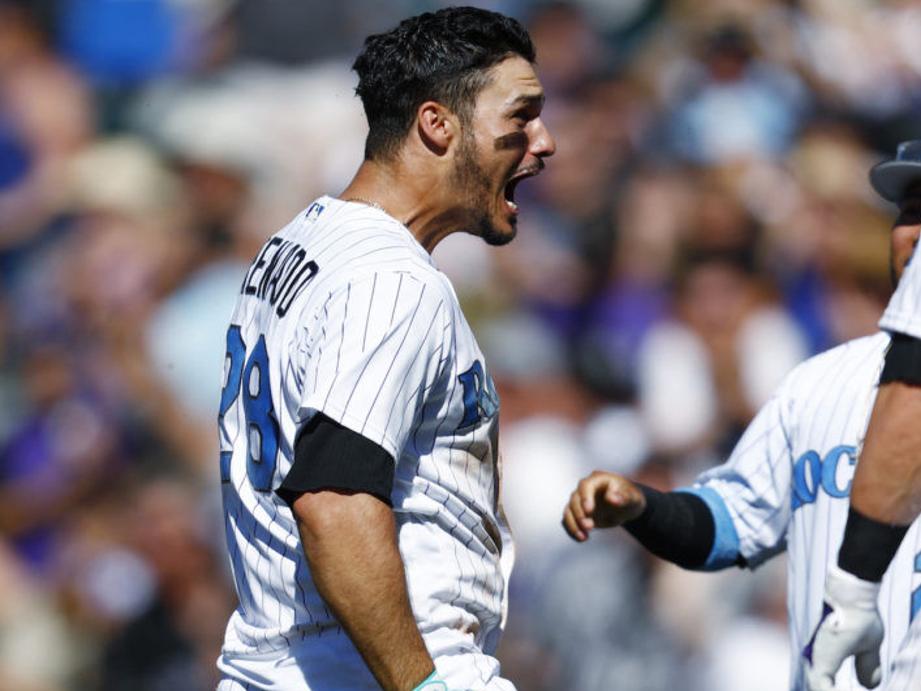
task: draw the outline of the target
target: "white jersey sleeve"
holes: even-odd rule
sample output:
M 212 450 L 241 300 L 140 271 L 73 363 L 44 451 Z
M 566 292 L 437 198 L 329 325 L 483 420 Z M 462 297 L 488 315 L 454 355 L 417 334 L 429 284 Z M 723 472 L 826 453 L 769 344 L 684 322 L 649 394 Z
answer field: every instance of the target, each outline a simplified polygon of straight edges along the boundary
M 436 279 L 394 271 L 384 271 L 356 277 L 330 293 L 308 330 L 301 351 L 303 390 L 298 416 L 302 424 L 318 411 L 383 447 L 397 461 L 425 393 L 436 383 L 451 337 L 447 298 Z
M 713 548 L 703 569 L 712 570 L 732 565 L 740 555 L 747 565 L 753 567 L 785 548 L 785 537 L 791 511 L 791 453 L 785 407 L 785 386 L 767 402 L 748 427 L 726 463 L 703 473 L 692 488 L 685 490 L 698 495 L 707 503 L 714 517 L 716 531 Z
M 879 323 L 880 328 L 885 331 L 901 333 L 921 339 L 921 261 L 918 257 L 919 250 L 917 246 L 900 279 Z

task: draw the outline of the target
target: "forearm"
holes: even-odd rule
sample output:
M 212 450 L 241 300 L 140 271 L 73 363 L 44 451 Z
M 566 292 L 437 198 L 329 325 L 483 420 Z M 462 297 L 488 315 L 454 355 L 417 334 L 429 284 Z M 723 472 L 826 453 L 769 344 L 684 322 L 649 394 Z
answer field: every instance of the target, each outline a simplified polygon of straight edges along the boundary
M 670 492 L 664 493 L 638 484 L 646 498 L 646 508 L 638 518 L 624 524 L 624 528 L 634 536 L 644 547 L 657 556 L 687 569 L 700 569 L 704 567 L 713 548 L 716 532 L 714 517 L 705 502 L 696 495 L 683 492 Z
M 346 494 L 328 491 L 303 494 L 293 505 L 306 555 L 316 587 L 365 660 L 372 673 L 384 689 L 401 691 L 413 688 L 433 670 L 434 665 L 417 627 L 409 602 L 403 565 L 397 545 L 395 525 L 391 509 L 378 499 L 364 493 Z
M 851 495 L 851 506 L 865 516 L 880 522 L 896 525 L 909 525 L 921 510 L 921 387 L 897 381 L 891 381 L 880 386 L 854 479 Z

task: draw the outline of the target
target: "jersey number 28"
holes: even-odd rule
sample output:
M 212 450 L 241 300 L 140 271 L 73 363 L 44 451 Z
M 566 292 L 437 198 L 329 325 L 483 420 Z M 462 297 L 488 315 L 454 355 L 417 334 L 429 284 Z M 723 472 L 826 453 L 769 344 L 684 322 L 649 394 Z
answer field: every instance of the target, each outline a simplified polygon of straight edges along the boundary
M 279 428 L 271 398 L 268 355 L 264 336 L 260 335 L 259 340 L 247 359 L 246 348 L 239 325 L 232 325 L 227 332 L 227 338 L 225 371 L 226 381 L 222 390 L 218 420 L 222 433 L 224 429 L 224 416 L 242 393 L 247 441 L 247 477 L 255 491 L 270 491 L 277 461 Z M 230 482 L 231 450 L 221 450 L 221 482 Z

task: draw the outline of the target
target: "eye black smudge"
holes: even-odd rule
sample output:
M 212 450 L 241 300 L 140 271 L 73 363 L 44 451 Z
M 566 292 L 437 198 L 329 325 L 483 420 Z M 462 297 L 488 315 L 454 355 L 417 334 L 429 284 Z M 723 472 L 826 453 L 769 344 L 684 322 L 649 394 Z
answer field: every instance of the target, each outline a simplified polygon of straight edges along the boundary
M 527 147 L 527 135 L 523 132 L 514 132 L 500 136 L 494 139 L 494 150 L 498 151 L 507 150 L 525 150 Z

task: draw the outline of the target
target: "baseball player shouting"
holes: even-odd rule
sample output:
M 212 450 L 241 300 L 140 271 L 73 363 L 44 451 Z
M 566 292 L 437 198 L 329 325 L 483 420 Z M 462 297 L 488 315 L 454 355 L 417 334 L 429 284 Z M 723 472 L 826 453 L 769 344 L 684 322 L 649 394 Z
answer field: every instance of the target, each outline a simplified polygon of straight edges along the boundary
M 692 487 L 662 493 L 612 473 L 597 471 L 580 481 L 563 513 L 564 528 L 575 540 L 584 541 L 593 529 L 622 525 L 655 555 L 689 569 L 714 570 L 734 565 L 753 568 L 784 549 L 788 552 L 788 614 L 792 650 L 790 680 L 793 691 L 833 689 L 851 691 L 880 685 L 889 691 L 921 690 L 921 535 L 917 521 L 899 532 L 892 566 L 884 572 L 862 555 L 836 560 L 846 525 L 855 521 L 848 501 L 856 467 L 880 381 L 887 382 L 892 338 L 884 332 L 842 344 L 801 364 L 788 375 L 771 400 L 757 414 L 725 464 L 703 473 Z M 911 158 L 911 166 L 879 166 L 870 174 L 873 187 L 885 198 L 898 202 L 901 211 L 890 236 L 893 279 L 900 282 L 921 231 L 921 192 L 912 183 L 921 181 L 921 141 L 900 149 L 900 159 Z M 843 658 L 860 653 L 842 665 Z
M 500 504 L 497 446 L 498 402 L 489 372 L 451 286 L 429 255 L 448 234 L 465 230 L 496 246 L 511 241 L 516 232 L 515 186 L 523 179 L 538 173 L 556 145 L 540 118 L 544 94 L 533 68 L 535 56 L 529 36 L 515 20 L 474 8 L 452 8 L 407 19 L 389 33 L 369 37 L 354 65 L 369 126 L 364 162 L 343 194 L 318 198 L 262 247 L 244 279 L 228 333 L 225 378 L 220 405 L 221 470 L 227 539 L 239 603 L 228 625 L 219 664 L 222 691 L 249 689 L 511 689 L 493 655 L 504 623 L 506 585 L 514 554 Z

